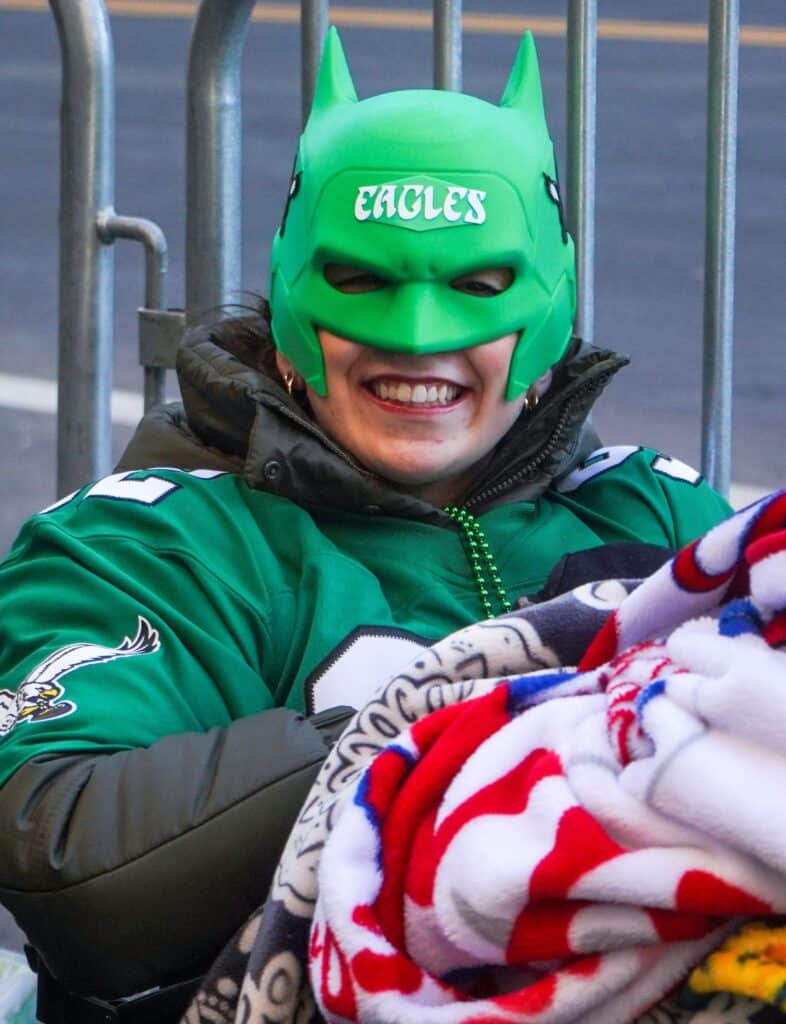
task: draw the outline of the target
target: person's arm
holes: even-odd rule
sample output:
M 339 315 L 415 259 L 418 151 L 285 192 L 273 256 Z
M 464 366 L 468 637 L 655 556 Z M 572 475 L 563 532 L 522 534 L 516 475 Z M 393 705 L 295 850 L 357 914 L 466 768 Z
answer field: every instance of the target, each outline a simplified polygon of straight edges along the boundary
M 245 557 L 244 536 L 231 536 L 243 506 L 234 504 L 232 479 L 191 482 L 185 474 L 159 474 L 99 487 L 30 522 L 0 573 L 0 898 L 9 907 L 55 977 L 74 992 L 112 997 L 181 979 L 205 968 L 234 930 L 264 897 L 278 854 L 338 725 L 310 722 L 294 711 L 275 707 L 265 679 L 275 647 L 266 619 L 271 597 L 256 576 L 253 603 L 235 588 L 234 563 Z
M 111 998 L 126 995 L 204 972 L 227 939 L 263 899 L 290 828 L 333 739 L 350 714 L 347 708 L 326 712 L 311 721 L 287 709 L 271 709 L 204 733 L 186 733 L 163 738 L 148 748 L 110 754 L 41 756 L 21 766 L 0 791 L 0 900 L 10 909 L 53 975 L 72 991 Z

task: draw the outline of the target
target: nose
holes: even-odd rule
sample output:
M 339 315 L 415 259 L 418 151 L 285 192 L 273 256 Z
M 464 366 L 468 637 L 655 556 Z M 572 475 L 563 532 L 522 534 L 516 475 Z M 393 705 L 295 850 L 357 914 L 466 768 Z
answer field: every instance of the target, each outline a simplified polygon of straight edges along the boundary
M 410 348 L 420 348 L 421 352 L 446 352 L 457 347 L 463 347 L 461 343 L 466 329 L 466 322 L 446 299 L 444 283 L 433 281 L 410 281 L 396 285 L 387 311 L 385 333 Z

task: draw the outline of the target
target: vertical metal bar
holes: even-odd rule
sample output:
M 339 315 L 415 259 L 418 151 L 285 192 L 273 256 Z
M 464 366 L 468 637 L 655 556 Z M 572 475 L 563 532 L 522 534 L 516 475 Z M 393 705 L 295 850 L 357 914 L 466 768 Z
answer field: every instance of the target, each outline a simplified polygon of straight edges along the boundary
M 731 419 L 733 340 L 735 239 L 736 146 L 737 140 L 739 9 L 738 0 L 709 0 L 709 19 L 704 303 L 704 340 L 702 394 L 702 469 L 710 484 L 723 494 L 728 496 L 731 474 Z
M 107 472 L 110 466 L 111 438 L 110 406 L 112 357 L 113 259 L 112 249 L 102 244 L 96 227 L 99 212 L 112 206 L 114 189 L 114 56 L 109 23 L 102 0 L 49 0 L 57 27 L 62 59 L 60 186 L 59 330 L 57 480 L 58 494 L 66 493 Z
M 567 208 L 569 229 L 576 246 L 578 298 L 575 333 L 591 343 L 594 337 L 594 275 L 596 130 L 597 26 L 597 0 L 568 0 L 567 173 Z
M 460 91 L 462 87 L 462 0 L 434 0 L 433 7 L 433 79 L 435 88 L 454 91 Z
M 145 413 L 156 406 L 163 404 L 166 400 L 166 370 L 157 367 L 145 366 L 143 372 L 143 407 Z
M 145 246 L 145 306 L 149 309 L 167 310 L 167 295 L 168 248 L 165 236 L 158 226 L 149 221 L 140 221 L 140 239 Z M 143 400 L 145 413 L 166 401 L 166 369 L 152 366 L 145 366 L 143 373 Z
M 202 0 L 196 15 L 189 51 L 188 70 L 186 185 L 187 196 L 186 225 L 186 317 L 190 324 L 202 314 L 231 301 L 241 284 L 241 121 L 240 62 L 254 0 Z
M 328 0 L 301 0 L 301 99 L 302 121 L 305 126 L 309 114 L 315 87 L 317 74 L 328 25 Z
M 167 310 L 167 298 L 168 246 L 164 233 L 156 223 L 144 218 L 123 216 L 108 211 L 99 217 L 98 226 L 100 238 L 109 245 L 119 238 L 134 240 L 143 245 L 145 257 L 145 276 L 144 307 L 148 310 Z M 144 412 L 164 402 L 166 389 L 166 369 L 154 366 L 144 366 Z

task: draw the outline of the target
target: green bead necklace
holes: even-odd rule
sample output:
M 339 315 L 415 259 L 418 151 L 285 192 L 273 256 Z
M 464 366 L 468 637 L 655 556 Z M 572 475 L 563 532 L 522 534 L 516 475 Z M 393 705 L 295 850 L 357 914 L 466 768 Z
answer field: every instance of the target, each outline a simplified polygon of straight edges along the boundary
M 510 611 L 512 606 L 507 598 L 500 574 L 481 526 L 472 514 L 462 508 L 454 506 L 446 506 L 443 510 L 457 525 L 461 531 L 467 548 L 470 564 L 477 584 L 483 610 L 486 618 L 492 618 L 495 613 L 492 606 L 491 593 L 493 589 L 504 613 Z

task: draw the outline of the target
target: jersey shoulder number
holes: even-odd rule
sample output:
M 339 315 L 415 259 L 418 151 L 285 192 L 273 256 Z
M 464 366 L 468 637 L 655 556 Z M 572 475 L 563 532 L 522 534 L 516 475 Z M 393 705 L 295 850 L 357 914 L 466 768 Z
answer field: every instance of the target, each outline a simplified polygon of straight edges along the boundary
M 161 475 L 163 472 L 197 479 L 208 480 L 227 475 L 226 471 L 202 469 L 186 471 L 170 467 L 159 467 L 149 470 L 135 470 L 112 474 L 98 480 L 85 490 L 72 492 L 42 510 L 37 514 L 45 515 L 65 507 L 81 494 L 83 501 L 96 498 L 153 506 L 181 488 L 181 484 L 175 479 Z
M 639 446 L 619 445 L 598 448 L 592 452 L 575 468 L 565 476 L 555 482 L 554 488 L 558 493 L 567 494 L 574 492 L 589 482 L 613 470 L 618 470 L 640 453 L 644 459 L 649 458 L 649 468 L 657 475 L 696 486 L 703 479 L 700 473 L 682 461 Z

